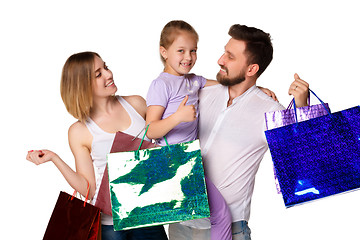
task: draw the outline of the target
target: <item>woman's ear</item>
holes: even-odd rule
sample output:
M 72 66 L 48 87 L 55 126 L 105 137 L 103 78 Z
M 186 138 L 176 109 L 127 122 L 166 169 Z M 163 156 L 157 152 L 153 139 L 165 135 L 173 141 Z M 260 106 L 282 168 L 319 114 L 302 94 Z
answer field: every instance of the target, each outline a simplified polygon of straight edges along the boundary
M 160 46 L 160 52 L 161 56 L 165 59 L 163 60 L 167 60 L 167 50 L 164 48 L 166 47 Z

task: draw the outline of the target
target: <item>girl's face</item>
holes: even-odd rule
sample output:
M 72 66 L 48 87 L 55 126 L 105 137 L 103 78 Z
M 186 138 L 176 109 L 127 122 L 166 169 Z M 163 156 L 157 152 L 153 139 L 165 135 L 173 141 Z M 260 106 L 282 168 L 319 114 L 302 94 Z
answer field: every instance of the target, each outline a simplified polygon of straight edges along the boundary
M 166 49 L 161 46 L 159 51 L 166 61 L 165 66 L 164 72 L 166 72 L 177 76 L 181 76 L 190 72 L 195 63 L 197 59 L 197 53 L 196 55 L 197 47 L 197 41 L 193 34 L 185 31 L 181 31 L 172 44 Z
M 113 75 L 111 71 L 102 59 L 96 56 L 94 60 L 94 64 L 95 78 L 93 86 L 93 92 L 94 96 L 107 97 L 115 94 L 117 90 L 117 88 L 115 84 L 113 79 Z

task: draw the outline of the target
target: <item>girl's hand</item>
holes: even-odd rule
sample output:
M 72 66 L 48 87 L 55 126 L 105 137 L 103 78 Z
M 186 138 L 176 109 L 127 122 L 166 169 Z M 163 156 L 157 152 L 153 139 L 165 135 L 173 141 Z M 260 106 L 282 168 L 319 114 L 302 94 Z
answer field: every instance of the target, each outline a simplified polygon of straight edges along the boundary
M 196 118 L 196 110 L 194 105 L 186 105 L 187 99 L 188 101 L 188 96 L 186 96 L 180 104 L 177 110 L 174 114 L 175 114 L 178 121 L 183 122 L 190 122 L 195 120 Z
M 46 162 L 51 161 L 55 157 L 58 155 L 53 152 L 48 150 L 30 150 L 32 151 L 28 151 L 28 153 L 26 157 L 27 160 L 34 163 L 34 164 L 39 165 Z
M 273 98 L 273 100 L 277 101 L 278 103 L 278 100 L 274 92 L 266 88 L 265 88 L 258 86 L 258 88 L 269 96 Z

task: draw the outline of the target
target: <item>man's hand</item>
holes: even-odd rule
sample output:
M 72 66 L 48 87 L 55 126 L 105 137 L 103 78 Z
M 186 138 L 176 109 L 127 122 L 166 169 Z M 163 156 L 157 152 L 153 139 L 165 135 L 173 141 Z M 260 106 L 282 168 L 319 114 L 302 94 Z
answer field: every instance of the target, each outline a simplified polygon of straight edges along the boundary
M 309 84 L 305 81 L 301 79 L 300 79 L 299 75 L 295 73 L 294 77 L 295 79 L 295 81 L 290 85 L 289 92 L 288 90 L 289 95 L 293 95 L 295 99 L 296 107 L 301 107 L 306 106 L 308 105 L 307 101 L 309 92 Z

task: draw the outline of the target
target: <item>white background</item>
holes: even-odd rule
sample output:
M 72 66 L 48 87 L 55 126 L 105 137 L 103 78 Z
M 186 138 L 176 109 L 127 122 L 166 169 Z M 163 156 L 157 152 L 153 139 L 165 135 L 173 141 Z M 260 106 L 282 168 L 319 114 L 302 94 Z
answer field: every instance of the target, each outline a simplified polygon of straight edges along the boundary
M 119 95 L 139 94 L 145 97 L 149 84 L 162 70 L 158 49 L 159 36 L 163 26 L 170 20 L 181 19 L 190 23 L 197 31 L 200 37 L 197 63 L 192 72 L 214 79 L 219 68 L 217 62 L 229 38 L 227 31 L 232 24 L 237 23 L 258 27 L 272 35 L 274 50 L 274 60 L 258 81 L 259 85 L 267 87 L 275 91 L 282 104 L 287 106 L 291 99 L 287 94 L 288 87 L 293 80 L 293 75 L 296 71 L 325 102 L 329 103 L 333 112 L 359 105 L 359 78 L 358 70 L 360 50 L 359 17 L 357 1 L 344 0 L 340 1 L 266 1 L 193 1 L 84 1 L 64 1 L 16 0 L 1 2 L 0 26 L 1 34 L 0 54 L 1 80 L 0 96 L 1 112 L 1 164 L 2 174 L 0 174 L 2 219 L 1 230 L 2 236 L 11 236 L 6 239 L 41 239 L 46 227 L 60 190 L 71 193 L 72 190 L 51 162 L 37 167 L 24 159 L 28 150 L 46 148 L 56 151 L 70 166 L 74 167 L 74 161 L 67 142 L 67 129 L 76 120 L 67 113 L 60 96 L 59 87 L 61 70 L 65 61 L 71 54 L 88 50 L 98 52 L 113 71 Z M 288 209 L 284 207 L 281 195 L 276 195 L 271 159 L 268 151 L 258 172 L 252 206 L 250 224 L 253 239 L 303 240 L 328 239 L 359 239 L 360 192 L 358 191 L 324 199 Z

